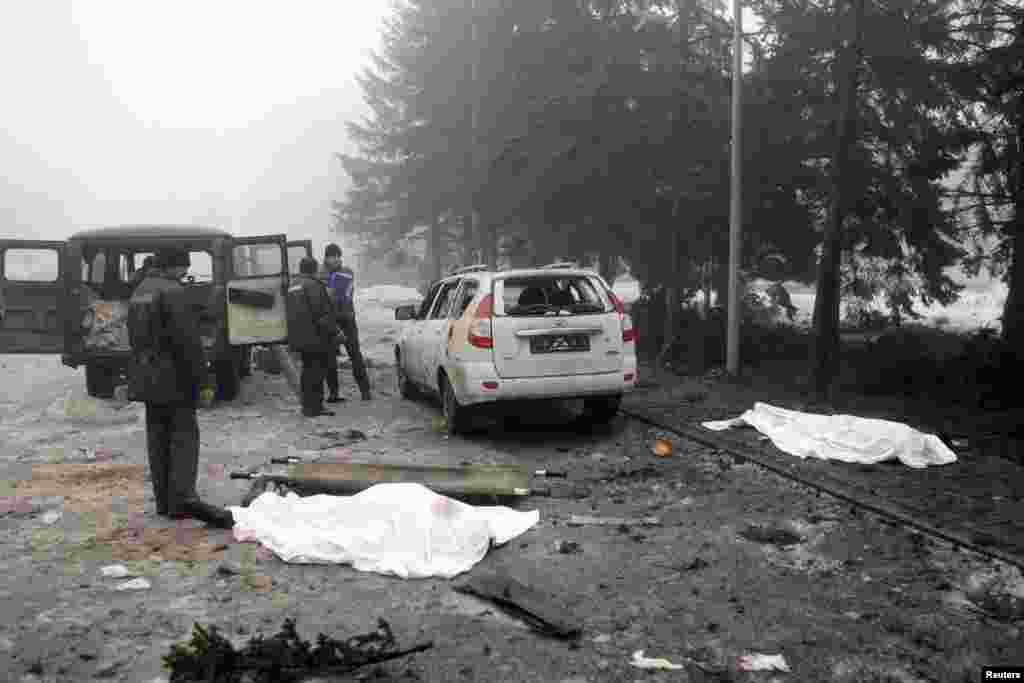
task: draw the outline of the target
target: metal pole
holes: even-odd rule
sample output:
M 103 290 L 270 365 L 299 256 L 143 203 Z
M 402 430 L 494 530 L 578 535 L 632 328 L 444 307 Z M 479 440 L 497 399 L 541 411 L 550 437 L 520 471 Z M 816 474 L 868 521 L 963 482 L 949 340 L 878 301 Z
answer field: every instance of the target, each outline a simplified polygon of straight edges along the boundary
M 728 291 L 727 372 L 735 377 L 739 371 L 739 347 L 741 311 L 739 273 L 742 240 L 741 225 L 742 198 L 741 171 L 742 158 L 741 149 L 741 113 L 743 48 L 742 37 L 742 9 L 741 0 L 734 0 L 734 56 L 732 90 L 732 131 L 731 164 L 730 239 L 728 274 Z
M 481 95 L 479 85 L 480 51 L 478 28 L 478 0 L 471 0 L 471 40 L 473 52 L 473 61 L 471 66 L 472 98 L 471 120 L 472 140 L 472 163 L 473 175 L 472 184 L 478 182 L 480 171 L 479 124 L 479 112 Z M 484 261 L 485 243 L 485 238 L 482 233 L 482 228 L 477 196 L 474 190 L 471 203 L 472 239 L 476 241 L 479 252 L 479 258 L 475 261 L 480 262 Z

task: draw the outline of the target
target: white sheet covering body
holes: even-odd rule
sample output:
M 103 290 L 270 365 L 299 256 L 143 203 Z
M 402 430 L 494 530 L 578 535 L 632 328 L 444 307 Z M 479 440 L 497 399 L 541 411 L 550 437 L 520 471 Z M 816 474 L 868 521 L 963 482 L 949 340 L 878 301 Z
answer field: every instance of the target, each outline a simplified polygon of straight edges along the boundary
M 282 496 L 272 492 L 264 492 L 246 508 L 230 507 L 235 519 L 234 535 L 237 541 L 256 540 L 286 562 L 304 564 L 350 564 L 357 570 L 397 576 L 403 578 L 454 577 L 469 570 L 483 558 L 492 543 L 500 546 L 524 533 L 539 522 L 539 511 L 524 512 L 501 506 L 475 507 L 438 494 L 417 483 L 382 483 L 352 496 L 315 495 L 302 498 L 293 493 Z
M 701 423 L 705 428 L 716 431 L 748 425 L 765 435 L 782 451 L 801 458 L 833 459 L 851 463 L 874 464 L 890 460 L 898 460 L 913 469 L 956 462 L 956 456 L 936 435 L 924 434 L 904 424 L 891 421 L 845 415 L 821 415 L 789 410 L 758 402 L 741 416 L 731 420 L 707 422 Z

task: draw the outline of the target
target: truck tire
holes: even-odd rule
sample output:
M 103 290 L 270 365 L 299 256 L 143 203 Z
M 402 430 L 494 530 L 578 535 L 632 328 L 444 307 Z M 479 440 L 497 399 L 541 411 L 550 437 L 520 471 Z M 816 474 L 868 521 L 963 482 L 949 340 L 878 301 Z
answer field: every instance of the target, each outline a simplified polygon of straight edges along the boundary
M 117 376 L 115 372 L 110 368 L 106 366 L 98 364 L 86 364 L 85 369 L 87 394 L 92 397 L 106 399 L 113 398 Z
M 241 380 L 239 370 L 239 362 L 234 358 L 217 360 L 214 364 L 214 368 L 217 385 L 217 396 L 218 400 L 229 402 L 235 400 L 239 393 Z
M 251 376 L 252 372 L 252 361 L 253 349 L 249 346 L 244 346 L 239 349 L 239 377 L 244 378 Z

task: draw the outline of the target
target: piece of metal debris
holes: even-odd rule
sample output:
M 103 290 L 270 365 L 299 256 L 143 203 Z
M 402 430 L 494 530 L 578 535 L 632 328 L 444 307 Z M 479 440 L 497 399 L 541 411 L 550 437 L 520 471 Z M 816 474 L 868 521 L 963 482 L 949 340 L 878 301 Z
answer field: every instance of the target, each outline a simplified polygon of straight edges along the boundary
M 133 575 L 125 566 L 119 564 L 106 566 L 101 568 L 101 575 L 107 578 L 125 578 Z
M 456 591 L 492 601 L 521 618 L 538 631 L 558 638 L 575 639 L 581 635 L 582 627 L 576 620 L 570 617 L 571 611 L 568 605 L 554 595 L 546 593 L 525 585 L 510 577 L 498 574 L 478 574 L 452 587 Z
M 791 672 L 789 667 L 782 654 L 774 655 L 756 654 L 746 655 L 739 658 L 738 667 L 740 671 L 774 671 Z
M 661 522 L 659 518 L 655 517 L 631 518 L 626 518 L 598 517 L 582 515 L 572 515 L 568 523 L 571 526 L 613 526 L 620 527 L 643 526 L 660 526 Z
M 739 535 L 748 540 L 758 543 L 775 545 L 781 547 L 787 547 L 801 543 L 804 539 L 792 531 L 781 527 L 751 525 L 739 532 Z
M 130 591 L 147 590 L 151 588 L 152 586 L 150 582 L 144 578 L 140 577 L 126 582 L 117 586 L 115 590 L 122 591 Z
M 644 651 L 638 650 L 633 653 L 631 665 L 640 669 L 655 670 L 680 670 L 684 668 L 682 665 L 676 664 L 664 658 L 648 658 L 644 656 Z

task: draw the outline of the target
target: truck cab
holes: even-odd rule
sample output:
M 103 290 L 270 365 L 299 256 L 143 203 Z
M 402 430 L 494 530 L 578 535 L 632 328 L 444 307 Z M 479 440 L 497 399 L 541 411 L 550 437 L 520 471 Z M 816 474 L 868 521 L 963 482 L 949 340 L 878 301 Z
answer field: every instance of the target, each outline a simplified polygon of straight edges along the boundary
M 218 229 L 200 226 L 136 225 L 83 230 L 63 241 L 0 240 L 0 296 L 6 312 L 0 316 L 0 354 L 59 354 L 65 366 L 85 368 L 88 395 L 108 399 L 123 380 L 132 360 L 127 331 L 127 305 L 146 259 L 165 247 L 183 247 L 190 253 L 191 266 L 184 282 L 196 318 L 210 370 L 216 380 L 218 399 L 230 401 L 237 397 L 241 378 L 249 374 L 252 347 L 287 342 L 285 303 L 290 274 L 302 256 L 311 255 L 311 241 L 288 242 L 285 235 L 239 237 Z

